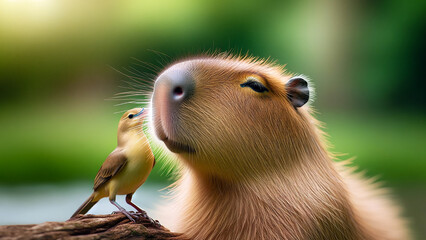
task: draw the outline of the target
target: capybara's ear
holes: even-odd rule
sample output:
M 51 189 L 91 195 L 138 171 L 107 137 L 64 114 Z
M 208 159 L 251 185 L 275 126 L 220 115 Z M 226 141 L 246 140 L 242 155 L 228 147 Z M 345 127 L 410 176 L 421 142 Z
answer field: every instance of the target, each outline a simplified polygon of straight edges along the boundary
M 309 90 L 308 83 L 303 77 L 299 76 L 290 79 L 286 84 L 287 97 L 288 97 L 293 106 L 297 108 L 302 106 L 308 102 L 310 93 Z

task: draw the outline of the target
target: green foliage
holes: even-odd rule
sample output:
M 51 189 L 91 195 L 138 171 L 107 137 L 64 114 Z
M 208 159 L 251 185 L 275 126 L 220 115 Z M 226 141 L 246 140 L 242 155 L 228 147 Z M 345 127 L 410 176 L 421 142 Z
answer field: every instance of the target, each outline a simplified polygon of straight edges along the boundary
M 326 124 L 326 131 L 333 146 L 331 150 L 337 154 L 344 154 L 340 159 L 348 159 L 355 157 L 353 161 L 353 165 L 366 172 L 367 176 L 373 177 L 377 176 L 381 180 L 394 183 L 426 183 L 426 178 L 424 171 L 426 168 L 426 162 L 424 158 L 426 155 L 426 148 L 423 147 L 426 140 L 426 127 L 423 115 L 415 115 L 403 113 L 389 113 L 382 115 L 372 114 L 357 114 L 353 113 L 349 115 L 324 114 L 323 120 Z

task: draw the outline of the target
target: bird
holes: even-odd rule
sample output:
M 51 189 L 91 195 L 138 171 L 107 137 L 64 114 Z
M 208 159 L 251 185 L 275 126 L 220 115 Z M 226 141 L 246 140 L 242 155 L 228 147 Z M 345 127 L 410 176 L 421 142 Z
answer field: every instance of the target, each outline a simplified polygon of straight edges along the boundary
M 125 195 L 126 202 L 144 216 L 149 218 L 144 211 L 132 202 L 132 197 L 135 191 L 145 182 L 156 162 L 154 155 L 146 137 L 143 132 L 142 124 L 147 114 L 144 108 L 135 108 L 128 111 L 121 117 L 118 125 L 117 142 L 117 146 L 108 156 L 100 168 L 94 180 L 93 192 L 89 198 L 79 207 L 71 217 L 72 218 L 80 214 L 85 214 L 101 199 L 105 197 L 109 197 L 109 201 L 122 213 L 133 222 L 135 222 L 134 216 L 116 202 L 116 195 Z

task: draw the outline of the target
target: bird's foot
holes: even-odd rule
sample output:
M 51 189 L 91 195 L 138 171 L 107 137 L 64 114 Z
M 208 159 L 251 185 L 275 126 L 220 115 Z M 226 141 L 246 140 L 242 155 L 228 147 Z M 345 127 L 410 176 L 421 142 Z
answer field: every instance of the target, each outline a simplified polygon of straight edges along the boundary
M 159 222 L 158 220 L 154 220 L 153 218 L 149 217 L 145 211 L 142 210 L 137 212 L 144 218 L 148 220 L 149 220 L 149 221 L 153 226 L 158 227 L 162 227 L 162 226 Z
M 133 211 L 125 211 L 130 215 L 129 217 L 126 213 L 125 215 L 133 222 L 139 221 L 142 217 L 143 218 L 142 222 L 147 222 L 149 221 L 150 224 L 156 227 L 162 227 L 162 226 L 158 220 L 154 220 L 154 219 L 148 216 L 146 212 L 142 210 L 142 211 L 135 212 Z M 112 214 L 119 214 L 124 212 L 118 211 L 113 211 Z M 146 221 L 147 219 L 148 221 Z
M 162 227 L 162 226 L 159 221 L 152 218 L 148 216 L 146 216 L 145 219 L 147 219 L 150 223 L 152 225 L 155 227 L 160 228 L 158 227 Z
M 130 212 L 124 211 L 125 212 L 119 211 L 113 211 L 112 214 L 119 214 L 121 213 L 125 215 L 131 222 L 135 223 L 136 221 L 135 219 L 139 218 L 136 216 L 135 218 L 134 212 Z
M 123 212 L 120 211 L 114 211 L 110 214 L 119 214 Z M 133 211 L 125 211 L 131 214 L 138 214 Z
M 137 212 L 139 213 L 137 214 L 139 214 L 143 217 L 145 218 L 149 218 L 149 217 L 146 212 L 146 211 L 141 210 Z

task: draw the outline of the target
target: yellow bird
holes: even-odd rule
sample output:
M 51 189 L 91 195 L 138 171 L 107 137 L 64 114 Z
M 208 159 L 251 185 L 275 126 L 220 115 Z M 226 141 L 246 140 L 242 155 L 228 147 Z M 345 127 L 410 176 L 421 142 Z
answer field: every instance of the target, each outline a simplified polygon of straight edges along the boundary
M 146 216 L 146 213 L 132 202 L 132 196 L 137 189 L 145 182 L 155 164 L 155 159 L 147 139 L 142 130 L 142 124 L 146 114 L 143 108 L 135 108 L 126 112 L 121 118 L 119 122 L 117 139 L 118 143 L 116 148 L 106 159 L 102 165 L 95 178 L 94 185 L 94 191 L 90 197 L 82 204 L 72 216 L 72 218 L 79 214 L 85 214 L 101 199 L 105 197 L 109 197 L 109 201 L 133 222 L 135 221 L 131 214 L 127 211 L 115 201 L 117 195 L 126 195 L 126 202 L 133 207 L 139 212 Z

